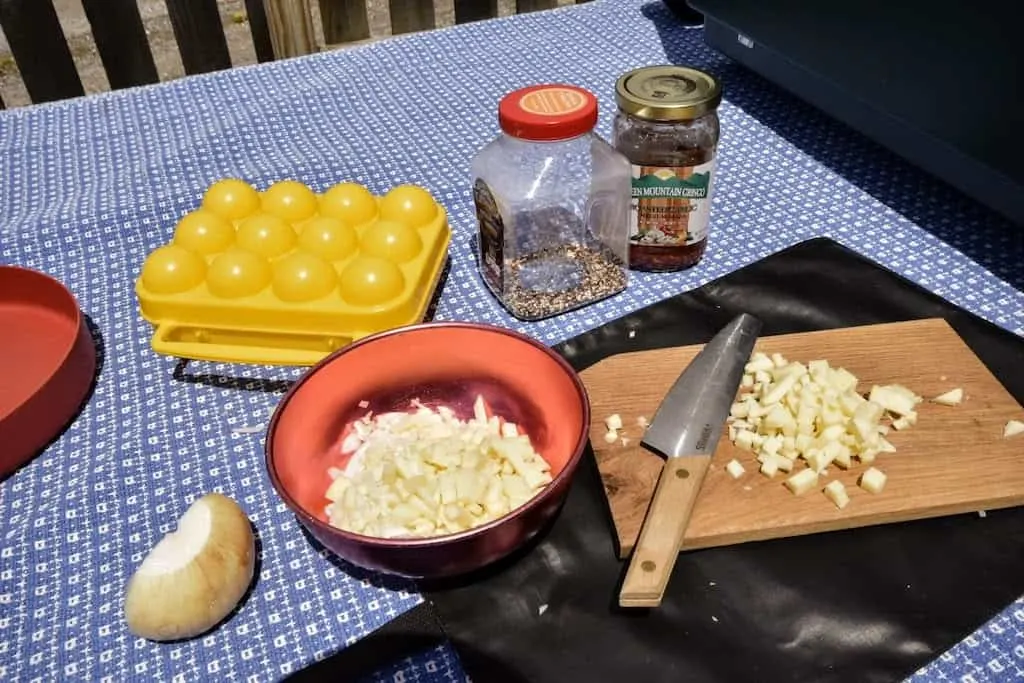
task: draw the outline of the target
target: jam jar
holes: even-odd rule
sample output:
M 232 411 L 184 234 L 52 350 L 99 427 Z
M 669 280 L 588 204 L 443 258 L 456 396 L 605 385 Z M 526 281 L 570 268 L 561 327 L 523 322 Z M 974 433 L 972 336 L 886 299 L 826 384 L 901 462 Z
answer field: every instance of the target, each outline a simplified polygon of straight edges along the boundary
M 479 152 L 472 162 L 472 192 L 479 228 L 477 238 L 477 263 L 483 282 L 512 315 L 523 320 L 539 320 L 591 304 L 624 290 L 628 279 L 628 221 L 631 163 L 593 130 L 598 118 L 598 99 L 589 91 L 572 85 L 546 84 L 519 89 L 505 96 L 499 104 L 498 121 L 502 133 Z
M 613 124 L 613 145 L 629 159 L 632 165 L 629 224 L 629 264 L 632 269 L 647 271 L 674 271 L 694 266 L 701 260 L 707 244 L 717 143 L 719 138 L 719 121 L 716 110 L 721 100 L 721 85 L 715 77 L 696 69 L 679 66 L 655 66 L 637 69 L 621 76 L 616 83 L 616 97 L 619 109 Z

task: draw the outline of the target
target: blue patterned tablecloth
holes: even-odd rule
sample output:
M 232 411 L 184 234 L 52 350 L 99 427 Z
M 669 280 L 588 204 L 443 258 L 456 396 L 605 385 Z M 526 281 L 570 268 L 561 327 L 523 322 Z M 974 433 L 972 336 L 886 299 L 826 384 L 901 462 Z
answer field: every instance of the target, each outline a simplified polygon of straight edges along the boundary
M 0 486 L 0 681 L 275 680 L 346 646 L 420 601 L 411 586 L 353 572 L 312 547 L 270 486 L 262 466 L 262 435 L 238 428 L 265 425 L 283 382 L 297 376 L 297 370 L 194 363 L 175 375 L 175 362 L 150 352 L 150 329 L 139 316 L 131 285 L 147 252 L 169 238 L 176 218 L 196 206 L 206 185 L 223 176 L 243 176 L 263 188 L 276 179 L 297 178 L 319 189 L 342 180 L 356 180 L 380 194 L 401 181 L 423 184 L 448 208 L 454 235 L 451 270 L 436 317 L 485 321 L 519 329 L 554 344 L 646 305 L 689 289 L 809 237 L 827 235 L 1006 329 L 1024 334 L 1024 249 L 1019 231 L 707 49 L 699 31 L 676 26 L 661 5 L 630 0 L 601 0 L 587 5 L 443 30 L 345 51 L 191 78 L 170 84 L 0 113 L 0 262 L 36 267 L 59 278 L 75 292 L 101 340 L 104 367 L 95 394 L 77 422 L 47 451 Z M 557 79 L 589 87 L 602 101 L 601 133 L 609 131 L 615 77 L 628 69 L 668 59 L 712 69 L 724 77 L 723 132 L 710 250 L 699 268 L 673 275 L 636 275 L 625 294 L 573 314 L 534 324 L 516 323 L 500 310 L 477 278 L 469 246 L 474 229 L 467 178 L 470 157 L 496 133 L 496 102 L 510 88 Z M 130 636 L 122 618 L 122 587 L 145 553 L 197 497 L 215 489 L 231 495 L 248 511 L 263 541 L 256 589 L 235 617 L 205 637 L 182 643 L 156 644 Z M 984 681 L 1024 676 L 1024 603 L 1018 602 L 917 674 L 916 680 Z M 455 653 L 442 646 L 375 676 L 380 681 L 464 681 Z

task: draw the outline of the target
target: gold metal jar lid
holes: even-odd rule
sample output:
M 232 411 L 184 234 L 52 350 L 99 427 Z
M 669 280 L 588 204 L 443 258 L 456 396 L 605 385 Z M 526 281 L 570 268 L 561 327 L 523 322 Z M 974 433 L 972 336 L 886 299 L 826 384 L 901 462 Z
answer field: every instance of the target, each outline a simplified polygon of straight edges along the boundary
M 664 121 L 676 121 L 691 120 L 715 110 L 721 101 L 721 87 L 719 81 L 709 74 L 693 68 L 669 65 L 645 67 L 628 72 L 619 78 L 616 85 L 616 97 L 619 108 L 628 114 L 642 119 Z

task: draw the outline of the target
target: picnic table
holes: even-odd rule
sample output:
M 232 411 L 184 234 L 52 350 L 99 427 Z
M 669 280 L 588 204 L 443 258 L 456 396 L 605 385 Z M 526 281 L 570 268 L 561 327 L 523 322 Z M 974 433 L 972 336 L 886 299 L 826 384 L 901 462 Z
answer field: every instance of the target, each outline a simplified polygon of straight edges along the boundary
M 85 410 L 57 442 L 0 485 L 0 679 L 12 681 L 234 680 L 275 681 L 340 651 L 421 602 L 414 584 L 352 571 L 309 543 L 271 487 L 263 467 L 262 431 L 243 428 L 263 425 L 298 368 L 179 363 L 150 351 L 151 328 L 140 316 L 132 285 L 147 253 L 167 240 L 178 217 L 196 207 L 207 185 L 225 176 L 243 177 L 261 188 L 281 179 L 298 179 L 319 191 L 343 179 L 362 183 L 377 195 L 402 182 L 423 185 L 447 208 L 452 231 L 451 268 L 436 310 L 437 320 L 471 320 L 507 326 L 552 345 L 705 283 L 808 238 L 826 236 L 1012 333 L 1024 335 L 1024 262 L 1017 229 L 708 48 L 699 30 L 680 25 L 660 2 L 651 0 L 598 0 L 589 4 L 453 27 L 349 49 L 186 78 L 180 81 L 0 112 L 0 262 L 36 268 L 57 277 L 73 291 L 89 319 L 102 358 L 99 382 Z M 719 171 L 709 250 L 699 267 L 675 274 L 633 274 L 626 293 L 575 312 L 531 324 L 505 314 L 477 276 L 471 245 L 476 227 L 469 182 L 471 156 L 497 133 L 496 103 L 509 90 L 538 82 L 561 81 L 585 86 L 600 97 L 600 134 L 609 135 L 615 77 L 631 68 L 663 62 L 689 63 L 721 75 L 725 89 Z M 254 591 L 234 618 L 201 638 L 166 645 L 130 636 L 121 615 L 123 586 L 143 556 L 197 496 L 217 489 L 237 499 L 260 532 L 261 554 Z M 1024 600 L 1018 600 L 914 675 L 911 680 L 997 680 L 1024 675 Z M 440 644 L 375 674 L 375 681 L 465 681 L 455 649 Z

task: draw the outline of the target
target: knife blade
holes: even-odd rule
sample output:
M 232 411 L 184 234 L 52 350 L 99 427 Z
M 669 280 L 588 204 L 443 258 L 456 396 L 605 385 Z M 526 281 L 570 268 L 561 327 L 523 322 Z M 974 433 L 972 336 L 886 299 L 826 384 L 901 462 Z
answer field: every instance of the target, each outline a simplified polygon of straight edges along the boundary
M 662 471 L 630 562 L 619 596 L 619 604 L 624 607 L 654 607 L 660 604 L 677 557 L 693 507 L 715 450 L 762 325 L 754 316 L 745 313 L 736 317 L 707 344 L 681 374 L 660 404 L 641 442 L 646 447 L 665 457 L 666 461 Z

